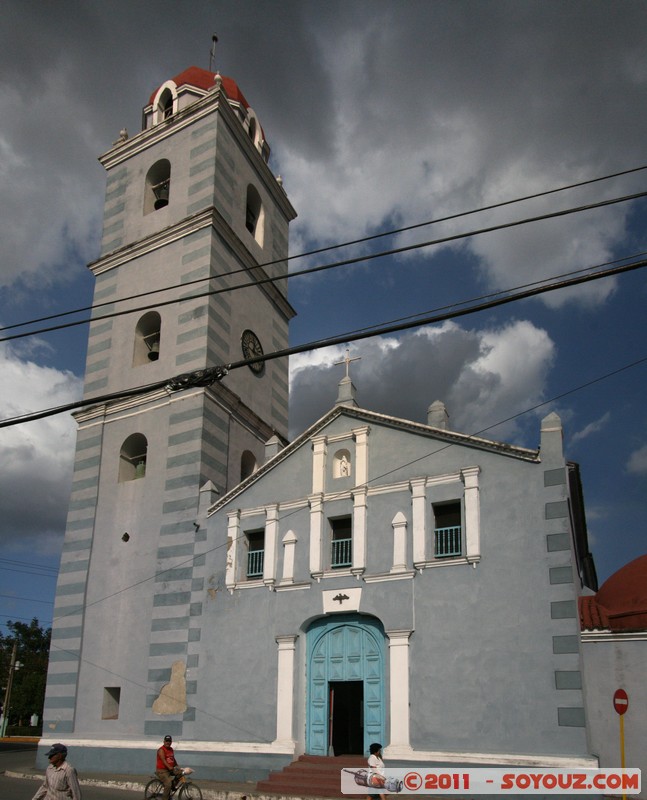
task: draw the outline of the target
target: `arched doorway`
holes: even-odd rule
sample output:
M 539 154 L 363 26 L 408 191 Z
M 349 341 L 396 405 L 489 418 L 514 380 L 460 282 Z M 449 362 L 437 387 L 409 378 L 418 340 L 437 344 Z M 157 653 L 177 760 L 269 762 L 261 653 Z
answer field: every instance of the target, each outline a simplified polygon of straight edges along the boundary
M 385 723 L 384 718 L 384 629 L 377 619 L 355 614 L 328 617 L 315 621 L 307 631 L 307 710 L 306 753 L 316 755 L 341 755 L 345 753 L 367 754 L 370 742 L 384 740 Z

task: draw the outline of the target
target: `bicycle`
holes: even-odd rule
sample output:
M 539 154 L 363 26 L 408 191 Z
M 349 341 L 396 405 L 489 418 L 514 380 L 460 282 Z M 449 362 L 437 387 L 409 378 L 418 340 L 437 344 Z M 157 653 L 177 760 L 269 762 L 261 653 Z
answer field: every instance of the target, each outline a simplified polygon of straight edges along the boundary
M 178 800 L 202 800 L 202 793 L 199 787 L 193 782 L 189 776 L 194 771 L 190 768 L 183 768 L 181 774 L 176 776 L 173 780 L 169 800 L 177 793 Z M 160 800 L 164 792 L 164 786 L 161 780 L 154 778 L 148 782 L 145 788 L 145 800 Z

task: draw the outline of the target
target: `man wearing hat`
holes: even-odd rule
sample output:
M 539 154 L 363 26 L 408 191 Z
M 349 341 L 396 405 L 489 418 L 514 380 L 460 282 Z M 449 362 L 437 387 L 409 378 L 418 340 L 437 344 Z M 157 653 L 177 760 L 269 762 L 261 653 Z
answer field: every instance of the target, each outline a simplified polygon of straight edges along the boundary
M 165 735 L 162 746 L 158 748 L 156 762 L 156 775 L 164 785 L 164 792 L 161 800 L 168 800 L 173 784 L 174 778 L 182 772 L 176 761 L 172 744 L 172 737 L 169 735 Z
M 67 753 L 67 747 L 63 744 L 56 742 L 47 753 L 49 764 L 46 770 L 44 781 L 34 796 L 32 800 L 60 800 L 65 797 L 71 800 L 81 800 L 82 797 L 76 769 L 66 761 Z

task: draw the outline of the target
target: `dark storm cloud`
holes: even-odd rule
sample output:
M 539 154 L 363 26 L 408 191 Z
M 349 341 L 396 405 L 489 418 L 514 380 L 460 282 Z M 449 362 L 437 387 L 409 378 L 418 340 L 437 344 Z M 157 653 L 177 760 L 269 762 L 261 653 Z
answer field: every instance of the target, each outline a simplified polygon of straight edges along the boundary
M 262 121 L 290 196 L 300 214 L 294 233 L 305 240 L 332 240 L 379 226 L 384 220 L 414 221 L 518 193 L 536 181 L 550 184 L 574 176 L 588 176 L 641 162 L 646 124 L 643 99 L 647 81 L 647 59 L 642 42 L 647 10 L 643 2 L 563 2 L 555 0 L 390 3 L 377 0 L 316 2 L 194 1 L 180 5 L 174 0 L 96 3 L 62 0 L 55 3 L 6 0 L 0 37 L 0 91 L 4 109 L 0 132 L 2 169 L 10 189 L 1 199 L 0 280 L 7 285 L 36 271 L 46 283 L 69 279 L 65 255 L 72 247 L 86 261 L 96 254 L 103 176 L 95 156 L 109 148 L 123 126 L 136 133 L 142 105 L 161 82 L 192 64 L 208 67 L 212 33 L 217 33 L 216 67 L 235 77 Z M 501 251 L 480 250 L 487 271 Z M 510 265 L 489 272 L 493 284 Z
M 71 464 L 62 465 L 54 459 L 49 460 L 48 469 L 43 470 L 43 454 L 34 448 L 27 447 L 3 448 L 3 459 L 7 458 L 11 469 L 2 471 L 2 525 L 4 546 L 10 546 L 11 540 L 16 539 L 23 547 L 28 541 L 39 548 L 49 547 L 49 537 L 58 539 L 65 526 L 67 506 L 71 484 Z
M 467 433 L 476 433 L 505 419 L 511 414 L 530 407 L 542 398 L 544 378 L 553 358 L 553 344 L 545 332 L 526 322 L 514 322 L 493 331 L 468 330 L 451 323 L 431 331 L 411 333 L 387 341 L 367 340 L 357 343 L 350 352 L 350 358 L 361 358 L 349 364 L 349 374 L 357 391 L 356 399 L 358 406 L 396 417 L 426 423 L 428 407 L 437 400 L 444 402 L 450 417 L 450 428 Z M 295 364 L 291 384 L 291 435 L 295 436 L 329 410 L 337 400 L 337 386 L 345 373 L 340 348 L 318 354 L 313 365 L 308 365 L 307 358 Z M 517 432 L 514 423 L 504 428 L 498 427 L 496 432 Z

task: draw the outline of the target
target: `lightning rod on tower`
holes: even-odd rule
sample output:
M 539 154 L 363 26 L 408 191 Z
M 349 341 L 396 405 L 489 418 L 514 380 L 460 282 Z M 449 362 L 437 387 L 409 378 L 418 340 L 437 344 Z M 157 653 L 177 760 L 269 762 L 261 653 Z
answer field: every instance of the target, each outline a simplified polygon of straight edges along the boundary
M 210 53 L 209 67 L 209 71 L 213 72 L 213 66 L 215 58 L 215 54 L 216 44 L 218 42 L 218 38 L 216 34 L 212 34 L 212 43 Z

